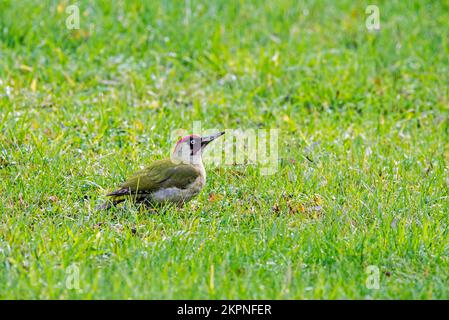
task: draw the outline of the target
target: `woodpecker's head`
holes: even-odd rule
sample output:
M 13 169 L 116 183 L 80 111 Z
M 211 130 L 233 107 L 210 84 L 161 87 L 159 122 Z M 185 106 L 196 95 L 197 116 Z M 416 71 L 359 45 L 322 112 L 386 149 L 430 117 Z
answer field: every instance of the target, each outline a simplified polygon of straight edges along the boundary
M 201 137 L 197 135 L 191 135 L 185 136 L 179 140 L 176 143 L 172 157 L 172 160 L 180 161 L 186 163 L 197 163 L 198 160 L 201 160 L 201 154 L 205 147 L 211 142 L 219 137 L 226 132 L 220 132 L 215 134 L 207 136 Z

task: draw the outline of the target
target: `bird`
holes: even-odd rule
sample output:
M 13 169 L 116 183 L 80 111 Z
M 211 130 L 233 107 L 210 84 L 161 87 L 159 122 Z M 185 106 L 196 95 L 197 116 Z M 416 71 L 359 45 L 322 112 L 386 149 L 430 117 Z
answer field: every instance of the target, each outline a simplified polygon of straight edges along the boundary
M 138 171 L 121 184 L 118 189 L 105 195 L 110 198 L 96 209 L 107 210 L 128 199 L 136 203 L 143 203 L 151 205 L 159 205 L 167 203 L 171 203 L 181 206 L 199 194 L 206 182 L 206 173 L 202 159 L 202 154 L 205 148 L 208 144 L 224 134 L 226 132 L 220 132 L 215 134 L 201 137 L 193 134 L 185 136 L 177 141 L 170 159 L 154 161 L 142 170 Z

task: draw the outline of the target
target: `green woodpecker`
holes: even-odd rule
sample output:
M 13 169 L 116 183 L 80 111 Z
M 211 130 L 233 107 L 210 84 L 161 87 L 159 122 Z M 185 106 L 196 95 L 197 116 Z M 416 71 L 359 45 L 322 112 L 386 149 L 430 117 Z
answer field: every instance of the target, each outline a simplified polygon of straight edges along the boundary
M 108 209 L 112 206 L 129 199 L 139 202 L 143 202 L 151 204 L 169 203 L 182 204 L 188 201 L 198 194 L 206 183 L 206 174 L 202 160 L 202 152 L 209 143 L 224 134 L 226 132 L 221 132 L 210 136 L 202 137 L 195 135 L 185 136 L 177 142 L 172 155 L 170 159 L 155 161 L 143 170 L 137 172 L 122 184 L 119 189 L 108 194 L 110 201 L 102 205 L 99 209 Z

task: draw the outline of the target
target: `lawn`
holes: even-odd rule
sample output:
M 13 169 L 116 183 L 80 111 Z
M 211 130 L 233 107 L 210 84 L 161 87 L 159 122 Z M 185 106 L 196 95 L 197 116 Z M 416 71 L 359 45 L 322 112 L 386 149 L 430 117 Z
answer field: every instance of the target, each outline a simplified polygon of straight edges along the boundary
M 449 299 L 449 4 L 445 1 L 280 1 L 194 0 L 172 1 L 78 1 L 80 29 L 67 29 L 69 1 L 0 0 L 0 299 L 370 299 Z M 279 131 L 277 169 L 273 174 L 261 174 L 260 163 L 206 163 L 207 184 L 199 196 L 181 208 L 167 206 L 154 213 L 128 203 L 106 212 L 94 209 L 127 176 L 151 161 L 168 157 L 174 145 L 173 132 L 181 127 L 189 131 L 197 121 L 205 129 L 266 131 L 273 128 Z M 380 30 L 367 30 L 365 9 L 370 3 L 379 6 Z

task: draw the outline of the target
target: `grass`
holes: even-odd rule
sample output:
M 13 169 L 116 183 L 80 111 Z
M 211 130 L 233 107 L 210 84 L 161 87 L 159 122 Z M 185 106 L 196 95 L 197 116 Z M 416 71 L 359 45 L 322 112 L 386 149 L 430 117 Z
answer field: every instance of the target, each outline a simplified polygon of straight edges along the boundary
M 445 1 L 379 1 L 381 31 L 369 32 L 365 26 L 367 2 L 335 1 L 156 1 L 138 2 L 80 1 L 80 30 L 68 30 L 65 26 L 67 1 L 0 1 L 0 298 L 125 299 L 151 298 L 240 299 L 430 299 L 448 298 L 449 128 L 449 7 Z M 201 121 L 204 128 L 233 129 L 279 129 L 279 167 L 275 175 L 261 175 L 258 165 L 206 165 L 209 181 L 201 194 L 182 209 L 167 207 L 155 214 L 139 210 L 129 203 L 109 212 L 96 212 L 93 207 L 125 177 L 146 163 L 169 156 L 172 146 L 171 132 L 178 128 L 190 129 L 194 121 Z M 366 287 L 368 265 L 379 269 L 379 289 Z M 79 279 L 79 290 L 72 286 Z

